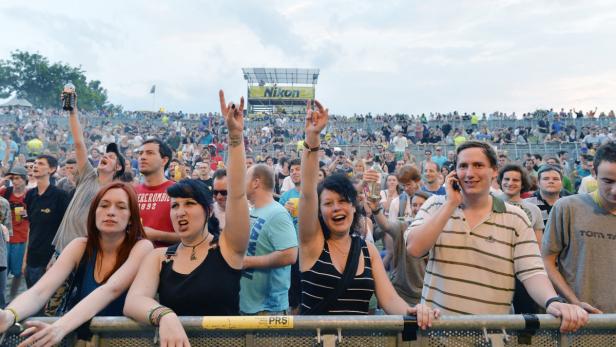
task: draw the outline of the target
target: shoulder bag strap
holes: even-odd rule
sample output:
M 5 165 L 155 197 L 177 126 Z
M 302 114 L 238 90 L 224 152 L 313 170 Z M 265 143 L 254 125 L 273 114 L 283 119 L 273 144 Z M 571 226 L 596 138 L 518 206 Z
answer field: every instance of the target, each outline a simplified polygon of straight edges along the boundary
M 359 237 L 352 236 L 352 240 L 350 252 L 346 262 L 345 269 L 341 279 L 334 291 L 333 291 L 318 304 L 306 312 L 307 315 L 326 314 L 329 308 L 349 286 L 356 273 L 359 262 L 359 259 L 361 248 Z
M 180 244 L 176 244 L 168 247 L 167 248 L 165 254 L 165 262 L 169 262 L 173 260 L 171 258 L 175 256 L 178 248 Z

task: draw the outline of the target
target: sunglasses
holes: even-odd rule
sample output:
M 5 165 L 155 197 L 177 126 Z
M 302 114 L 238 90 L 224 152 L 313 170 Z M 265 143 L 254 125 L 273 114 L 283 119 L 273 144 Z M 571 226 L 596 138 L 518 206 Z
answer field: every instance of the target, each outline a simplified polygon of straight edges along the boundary
M 221 194 L 223 196 L 227 196 L 227 190 L 213 190 L 213 196 L 218 196 L 216 195 Z

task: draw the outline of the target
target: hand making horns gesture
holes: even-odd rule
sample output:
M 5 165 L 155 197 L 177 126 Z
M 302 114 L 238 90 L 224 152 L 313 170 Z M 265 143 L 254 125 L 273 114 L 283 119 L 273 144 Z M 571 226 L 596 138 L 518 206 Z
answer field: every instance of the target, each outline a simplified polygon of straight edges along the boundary
M 314 111 L 312 108 L 311 100 L 307 100 L 305 129 L 307 139 L 309 134 L 317 135 L 317 137 L 327 124 L 329 116 L 328 109 L 323 107 L 319 101 L 315 100 L 314 101 L 316 108 Z M 318 146 L 318 142 L 317 144 L 308 144 L 312 147 Z
M 223 116 L 227 125 L 229 132 L 229 136 L 235 135 L 239 136 L 243 136 L 244 124 L 244 119 L 243 115 L 244 107 L 244 98 L 241 96 L 239 106 L 232 102 L 226 104 L 225 98 L 224 91 L 220 89 L 219 93 L 221 113 Z

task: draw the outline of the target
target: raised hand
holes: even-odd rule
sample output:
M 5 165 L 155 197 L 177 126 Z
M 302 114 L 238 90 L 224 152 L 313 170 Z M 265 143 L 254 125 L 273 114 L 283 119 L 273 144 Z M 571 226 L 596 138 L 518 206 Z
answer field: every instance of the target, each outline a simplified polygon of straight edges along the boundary
M 329 116 L 328 109 L 323 107 L 319 101 L 315 100 L 314 101 L 316 109 L 312 110 L 311 100 L 307 100 L 306 114 L 306 118 L 305 127 L 306 135 L 310 134 L 314 134 L 319 135 L 322 130 L 324 129 L 327 124 Z
M 241 96 L 239 106 L 235 103 L 231 102 L 227 104 L 225 98 L 224 91 L 220 89 L 219 94 L 221 113 L 225 120 L 229 133 L 229 137 L 236 136 L 243 136 L 244 124 L 244 119 L 243 115 L 244 107 L 244 98 Z

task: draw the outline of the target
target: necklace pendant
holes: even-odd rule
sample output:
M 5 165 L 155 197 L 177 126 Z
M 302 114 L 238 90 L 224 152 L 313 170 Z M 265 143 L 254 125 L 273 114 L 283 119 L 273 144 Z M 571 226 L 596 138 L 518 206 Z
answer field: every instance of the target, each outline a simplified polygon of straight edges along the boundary
M 195 248 L 193 248 L 191 253 L 190 260 L 193 261 L 197 259 L 195 251 Z

